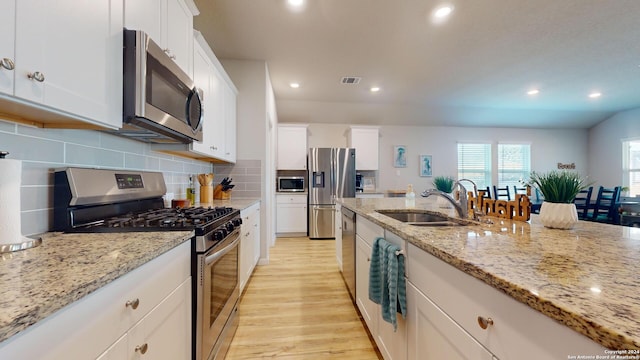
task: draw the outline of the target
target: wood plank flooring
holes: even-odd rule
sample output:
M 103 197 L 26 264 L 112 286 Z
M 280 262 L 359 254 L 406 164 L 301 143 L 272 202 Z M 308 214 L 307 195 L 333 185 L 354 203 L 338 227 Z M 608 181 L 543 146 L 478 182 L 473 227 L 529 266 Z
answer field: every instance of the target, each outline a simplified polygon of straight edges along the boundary
M 352 303 L 335 259 L 335 240 L 310 240 L 306 237 L 293 238 L 278 238 L 275 246 L 270 249 L 270 265 L 257 266 L 246 288 L 239 305 L 239 326 L 226 357 L 227 360 L 246 359 L 264 359 L 273 358 L 290 360 L 297 359 L 382 359 L 369 337 Z

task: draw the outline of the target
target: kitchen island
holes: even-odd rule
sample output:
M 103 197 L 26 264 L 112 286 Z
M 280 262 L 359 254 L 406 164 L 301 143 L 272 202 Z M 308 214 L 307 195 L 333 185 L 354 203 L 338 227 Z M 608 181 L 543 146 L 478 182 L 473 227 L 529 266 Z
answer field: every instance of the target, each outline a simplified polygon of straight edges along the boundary
M 485 283 L 516 300 L 586 336 L 599 344 L 610 349 L 640 349 L 640 298 L 637 294 L 640 287 L 640 276 L 636 273 L 640 263 L 640 229 L 581 221 L 571 230 L 547 229 L 539 222 L 536 214 L 528 223 L 489 217 L 493 224 L 473 223 L 465 226 L 419 227 L 400 222 L 375 211 L 382 209 L 405 209 L 405 199 L 340 199 L 340 203 L 370 221 L 459 270 Z M 418 198 L 414 208 L 442 212 L 434 198 Z M 452 208 L 447 214 L 453 216 Z M 413 258 L 409 252 L 408 262 Z

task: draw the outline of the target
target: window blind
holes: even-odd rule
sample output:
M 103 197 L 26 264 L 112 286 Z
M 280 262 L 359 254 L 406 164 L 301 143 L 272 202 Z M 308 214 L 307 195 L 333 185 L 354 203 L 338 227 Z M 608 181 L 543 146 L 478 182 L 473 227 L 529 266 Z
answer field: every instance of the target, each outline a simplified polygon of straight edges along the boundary
M 465 143 L 458 143 L 457 149 L 458 155 L 458 179 L 466 178 L 475 182 L 479 189 L 481 189 L 491 185 L 491 144 Z
M 524 182 L 528 180 L 531 170 L 531 165 L 530 144 L 498 144 L 498 184 L 501 188 L 507 186 L 513 190 L 513 186 L 522 187 Z

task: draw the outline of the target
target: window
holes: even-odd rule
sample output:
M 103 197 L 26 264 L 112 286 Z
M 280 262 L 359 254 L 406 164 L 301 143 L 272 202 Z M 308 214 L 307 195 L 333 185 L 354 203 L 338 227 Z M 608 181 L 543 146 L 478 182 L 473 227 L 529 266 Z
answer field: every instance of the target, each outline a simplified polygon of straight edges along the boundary
M 491 175 L 491 144 L 458 143 L 458 179 L 466 178 L 475 182 L 479 189 L 483 189 L 492 184 Z
M 504 187 L 506 186 L 513 190 L 513 186 L 522 187 L 522 181 L 527 181 L 531 172 L 530 149 L 530 144 L 498 144 L 498 187 Z
M 629 196 L 636 196 L 640 195 L 640 140 L 635 140 L 631 141 L 623 141 L 623 168 L 624 176 L 623 185 L 629 188 Z

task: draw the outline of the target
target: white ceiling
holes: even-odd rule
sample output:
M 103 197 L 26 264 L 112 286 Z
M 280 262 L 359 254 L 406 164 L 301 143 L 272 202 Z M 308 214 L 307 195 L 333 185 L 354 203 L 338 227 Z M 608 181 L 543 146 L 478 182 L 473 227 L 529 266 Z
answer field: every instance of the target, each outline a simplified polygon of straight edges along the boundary
M 292 12 L 283 0 L 194 0 L 202 14 L 195 18 L 195 27 L 202 32 L 219 58 L 234 59 L 266 60 L 274 86 L 279 122 L 309 122 L 398 125 L 495 126 L 550 128 L 588 128 L 620 111 L 640 107 L 640 0 L 450 0 L 456 9 L 446 23 L 435 25 L 428 15 L 443 2 L 430 0 L 308 0 L 303 11 Z M 344 76 L 362 76 L 360 85 L 342 85 L 339 80 Z M 595 90 L 603 93 L 599 99 L 589 99 L 587 95 Z M 533 97 L 525 93 L 533 87 L 541 92 Z M 288 84 L 293 81 L 301 83 L 300 89 L 291 89 Z M 369 86 L 381 86 L 381 92 L 370 93 Z

